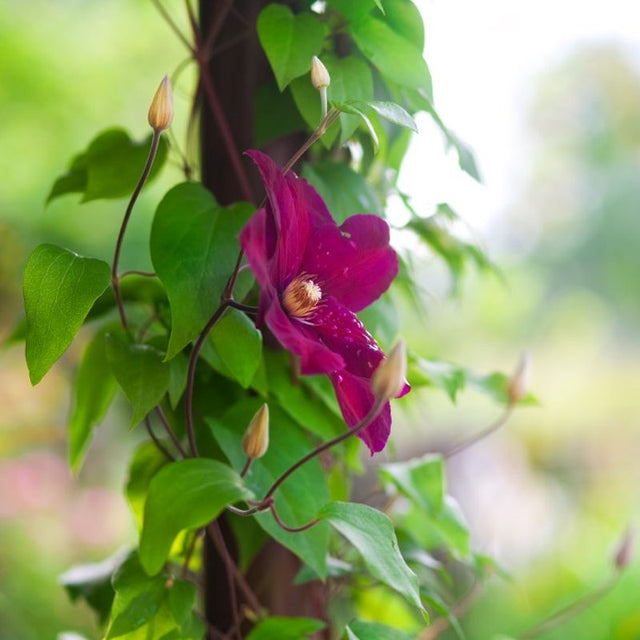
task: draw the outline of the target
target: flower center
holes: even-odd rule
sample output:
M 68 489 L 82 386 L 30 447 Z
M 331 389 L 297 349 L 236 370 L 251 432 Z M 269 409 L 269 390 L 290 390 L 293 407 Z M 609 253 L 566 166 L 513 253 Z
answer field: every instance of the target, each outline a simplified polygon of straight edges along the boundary
M 297 277 L 288 284 L 284 291 L 282 298 L 283 305 L 291 316 L 299 318 L 304 318 L 310 314 L 316 307 L 322 296 L 322 292 L 319 286 L 308 275 L 302 275 Z

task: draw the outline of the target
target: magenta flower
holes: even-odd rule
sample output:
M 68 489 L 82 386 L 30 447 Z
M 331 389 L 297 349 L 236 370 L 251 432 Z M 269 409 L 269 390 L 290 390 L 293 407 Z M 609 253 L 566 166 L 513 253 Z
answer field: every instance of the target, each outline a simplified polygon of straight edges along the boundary
M 374 402 L 370 381 L 372 374 L 384 356 L 380 348 L 355 315 L 374 301 L 388 288 L 398 271 L 398 262 L 395 252 L 389 245 L 389 228 L 384 220 L 372 214 L 353 215 L 338 228 L 318 193 L 304 180 L 291 173 L 284 175 L 269 157 L 257 150 L 248 153 L 257 165 L 266 188 L 267 205 L 254 215 L 241 234 L 241 243 L 262 291 L 258 323 L 265 323 L 284 347 L 299 356 L 302 374 L 327 374 L 330 378 L 346 423 L 352 428 L 368 413 Z M 365 429 L 358 434 L 373 454 L 383 449 L 389 437 L 391 422 L 390 406 L 388 402 L 378 417 Z M 400 396 L 410 390 L 407 384 Z

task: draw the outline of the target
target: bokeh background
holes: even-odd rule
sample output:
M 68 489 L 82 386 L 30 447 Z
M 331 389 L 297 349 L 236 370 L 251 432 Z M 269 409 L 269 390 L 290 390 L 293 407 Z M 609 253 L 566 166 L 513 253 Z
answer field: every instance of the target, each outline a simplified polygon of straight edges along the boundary
M 471 526 L 475 548 L 495 556 L 509 576 L 492 579 L 463 618 L 468 637 L 478 640 L 514 634 L 607 580 L 612 570 L 611 551 L 624 530 L 640 513 L 640 109 L 640 6 L 628 0 L 593 3 L 564 0 L 513 3 L 508 0 L 423 0 L 428 60 L 434 80 L 436 104 L 446 124 L 473 148 L 484 180 L 480 185 L 461 172 L 429 117 L 419 118 L 420 134 L 411 149 L 400 182 L 418 211 L 430 212 L 438 202 L 448 202 L 465 220 L 458 231 L 479 243 L 501 270 L 502 277 L 467 271 L 454 294 L 446 274 L 428 252 L 409 246 L 420 266 L 425 314 L 404 319 L 404 332 L 411 348 L 421 355 L 462 364 L 475 371 L 511 370 L 524 348 L 533 355 L 532 388 L 540 404 L 519 410 L 505 429 L 450 461 L 449 484 Z M 147 135 L 146 106 L 161 77 L 187 56 L 149 2 L 5 1 L 0 6 L 0 337 L 7 337 L 21 312 L 20 278 L 25 258 L 38 241 L 58 242 L 81 253 L 109 259 L 125 203 L 95 202 L 80 206 L 73 195 L 43 206 L 52 181 L 99 130 L 111 125 L 125 126 L 136 139 Z M 30 388 L 21 346 L 6 346 L 0 355 L 0 640 L 53 638 L 68 628 L 96 637 L 92 617 L 83 606 L 70 604 L 56 581 L 74 563 L 102 559 L 134 538 L 133 526 L 121 492 L 129 452 L 135 442 L 115 406 L 96 436 L 80 476 L 71 478 L 66 463 L 65 427 L 73 374 L 82 338 L 36 388 Z M 490 423 L 499 409 L 482 395 L 464 391 L 454 407 L 443 394 L 428 389 L 414 396 L 396 422 L 397 451 L 428 451 L 456 441 Z M 598 603 L 544 639 L 640 639 L 640 563 L 634 562 L 612 591 Z M 127 240 L 123 263 L 143 269 L 150 266 L 146 243 L 149 220 L 163 190 L 179 176 L 175 166 L 143 194 Z M 179 124 L 187 110 L 192 76 L 187 70 L 175 88 Z M 391 215 L 400 223 L 404 214 L 390 202 Z

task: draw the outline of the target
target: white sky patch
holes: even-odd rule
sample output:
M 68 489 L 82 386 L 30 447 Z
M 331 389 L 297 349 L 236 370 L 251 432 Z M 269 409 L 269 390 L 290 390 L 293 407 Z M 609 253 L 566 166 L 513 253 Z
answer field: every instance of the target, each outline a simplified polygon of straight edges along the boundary
M 400 189 L 411 195 L 413 204 L 420 213 L 429 214 L 437 202 L 447 202 L 475 228 L 484 232 L 516 196 L 526 177 L 527 167 L 524 116 L 538 77 L 545 71 L 561 63 L 569 54 L 580 46 L 608 42 L 627 50 L 633 59 L 640 60 L 640 0 L 610 0 L 605 3 L 580 0 L 484 0 L 415 0 L 423 15 L 426 33 L 425 53 L 433 78 L 435 104 L 445 124 L 473 148 L 483 180 L 481 186 L 459 170 L 454 153 L 445 154 L 442 137 L 426 116 L 418 119 L 420 133 L 412 143 L 399 180 Z

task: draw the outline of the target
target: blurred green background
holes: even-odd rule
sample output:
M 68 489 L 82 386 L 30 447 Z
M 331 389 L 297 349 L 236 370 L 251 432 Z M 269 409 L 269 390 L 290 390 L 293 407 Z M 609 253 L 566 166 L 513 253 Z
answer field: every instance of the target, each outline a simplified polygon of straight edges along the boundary
M 519 104 L 522 135 L 512 153 L 525 159 L 520 177 L 485 218 L 473 218 L 473 203 L 462 207 L 474 233 L 503 271 L 503 279 L 471 272 L 464 277 L 459 295 L 447 296 L 448 283 L 432 256 L 415 249 L 427 314 L 404 318 L 403 331 L 411 348 L 421 355 L 457 362 L 477 371 L 511 370 L 523 348 L 533 355 L 532 387 L 541 406 L 519 410 L 506 429 L 450 461 L 450 489 L 459 501 L 471 527 L 476 548 L 497 557 L 510 579 L 493 578 L 463 618 L 468 637 L 479 640 L 517 633 L 609 578 L 612 568 L 611 553 L 622 531 L 640 512 L 640 328 L 640 74 L 631 54 L 614 43 L 569 48 L 561 59 L 532 78 L 529 96 Z M 61 198 L 45 209 L 44 202 L 53 181 L 98 131 L 113 125 L 124 126 L 137 140 L 147 135 L 146 108 L 160 79 L 187 56 L 149 2 L 113 0 L 99 2 L 0 2 L 0 171 L 0 336 L 8 335 L 22 308 L 19 283 L 25 258 L 38 241 L 56 242 L 83 254 L 109 259 L 125 202 L 93 202 L 80 206 L 75 195 Z M 0 365 L 0 640 L 53 638 L 67 628 L 97 637 L 92 617 L 83 606 L 70 605 L 56 578 L 74 563 L 102 559 L 134 538 L 133 526 L 120 492 L 133 439 L 115 408 L 97 434 L 79 478 L 70 477 L 66 464 L 65 424 L 69 402 L 69 381 L 82 345 L 81 339 L 36 389 L 29 386 L 21 345 L 4 349 Z M 466 391 L 454 407 L 438 391 L 415 392 L 395 422 L 398 457 L 445 446 L 489 423 L 498 410 L 486 398 Z M 640 639 L 640 565 L 636 561 L 606 598 L 544 639 Z M 178 178 L 178 168 L 170 167 L 142 196 L 125 244 L 124 267 L 149 268 L 147 236 L 150 216 L 164 189 Z M 451 160 L 439 146 L 429 165 L 416 150 L 409 161 L 405 191 L 412 192 L 411 179 Z M 187 72 L 175 86 L 178 127 L 185 120 L 193 75 Z M 468 187 L 470 196 L 493 187 L 490 174 L 484 187 Z M 433 64 L 437 99 L 438 75 L 447 72 Z M 428 140 L 432 127 L 426 119 L 421 122 Z M 482 170 L 484 146 L 475 146 Z M 499 114 L 484 125 L 499 128 Z

